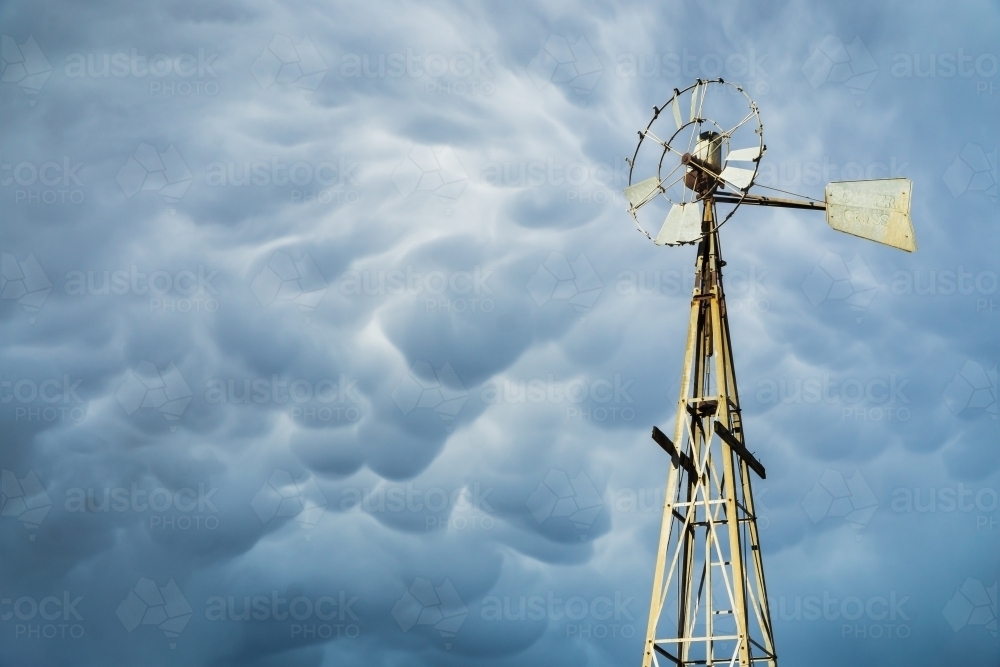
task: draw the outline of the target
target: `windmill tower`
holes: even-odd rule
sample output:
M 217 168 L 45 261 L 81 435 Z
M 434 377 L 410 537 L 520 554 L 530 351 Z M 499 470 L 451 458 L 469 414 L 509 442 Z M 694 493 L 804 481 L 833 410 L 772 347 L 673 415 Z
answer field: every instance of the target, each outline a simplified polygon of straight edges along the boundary
M 702 80 L 675 92 L 640 133 L 625 194 L 639 231 L 660 246 L 696 244 L 695 279 L 673 438 L 654 426 L 651 437 L 670 457 L 642 667 L 674 665 L 778 665 L 752 489 L 752 476 L 765 477 L 765 468 L 749 449 L 743 425 L 725 298 L 719 229 L 742 204 L 825 210 L 828 224 L 835 229 L 907 251 L 917 249 L 909 215 L 912 184 L 907 178 L 831 183 L 825 188 L 825 201 L 777 198 L 750 193 L 765 148 L 758 108 L 739 86 L 720 80 Z M 661 227 L 654 237 L 650 232 L 646 220 Z

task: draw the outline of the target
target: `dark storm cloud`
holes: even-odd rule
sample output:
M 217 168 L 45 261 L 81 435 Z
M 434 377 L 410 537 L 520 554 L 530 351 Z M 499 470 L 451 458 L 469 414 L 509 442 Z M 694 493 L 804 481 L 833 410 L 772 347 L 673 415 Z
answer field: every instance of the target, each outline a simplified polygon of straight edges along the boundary
M 915 181 L 913 215 L 920 251 L 910 256 L 834 233 L 810 212 L 741 211 L 723 234 L 730 315 L 748 438 L 769 476 L 756 486 L 778 647 L 784 659 L 824 664 L 956 655 L 975 663 L 996 654 L 987 628 L 941 612 L 995 583 L 997 515 L 995 184 L 996 10 L 983 2 L 960 20 L 942 8 L 844 6 L 823 13 L 806 4 L 503 8 L 439 4 L 285 7 L 264 3 L 7 7 L 3 11 L 4 61 L 28 53 L 33 80 L 5 69 L 2 168 L 4 299 L 0 299 L 4 496 L 29 498 L 34 515 L 4 505 L 3 597 L 25 602 L 0 624 L 12 661 L 49 663 L 238 665 L 611 663 L 640 657 L 667 461 L 647 437 L 651 424 L 669 428 L 685 334 L 693 250 L 656 248 L 634 232 L 621 197 L 636 136 L 652 109 L 697 76 L 740 80 L 761 108 L 767 146 L 759 182 L 816 197 L 826 181 L 903 175 Z M 849 85 L 804 66 L 819 50 L 857 39 L 871 55 L 875 77 Z M 855 309 L 824 286 L 837 278 L 865 294 Z M 545 56 L 569 51 L 578 77 L 545 69 Z M 842 619 L 855 598 L 896 616 Z M 58 624 L 26 613 L 44 599 L 61 610 Z M 830 508 L 850 482 L 854 516 Z M 819 599 L 819 617 L 794 611 Z

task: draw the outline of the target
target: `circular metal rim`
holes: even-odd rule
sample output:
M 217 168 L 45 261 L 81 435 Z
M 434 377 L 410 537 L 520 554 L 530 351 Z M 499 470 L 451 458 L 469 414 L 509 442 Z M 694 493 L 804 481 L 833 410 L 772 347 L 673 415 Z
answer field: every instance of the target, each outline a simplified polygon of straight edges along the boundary
M 654 115 L 643 131 L 639 131 L 639 140 L 630 163 L 628 186 L 632 185 L 636 159 L 643 143 L 660 114 L 682 95 L 700 85 L 719 84 L 732 87 L 745 98 L 752 115 L 757 123 L 759 157 L 753 163 L 753 175 L 747 187 L 736 191 L 740 199 L 722 220 L 717 222 L 712 229 L 704 233 L 691 243 L 696 243 L 707 235 L 715 232 L 730 219 L 743 202 L 750 188 L 754 185 L 765 149 L 762 124 L 758 107 L 742 86 L 722 79 L 700 79 L 682 89 L 674 89 L 673 95 L 660 107 L 654 107 Z M 696 119 L 692 118 L 675 131 L 666 142 L 668 146 L 688 126 L 695 124 L 700 127 L 703 122 L 711 122 L 718 129 L 719 125 L 715 121 L 705 118 Z M 654 239 L 639 221 L 634 208 L 630 206 L 629 211 L 633 218 L 639 231 L 652 241 Z M 657 178 L 662 172 L 664 156 L 672 150 L 664 147 L 657 165 Z M 707 196 L 698 196 L 692 201 L 703 201 Z M 727 145 L 730 137 L 726 136 Z

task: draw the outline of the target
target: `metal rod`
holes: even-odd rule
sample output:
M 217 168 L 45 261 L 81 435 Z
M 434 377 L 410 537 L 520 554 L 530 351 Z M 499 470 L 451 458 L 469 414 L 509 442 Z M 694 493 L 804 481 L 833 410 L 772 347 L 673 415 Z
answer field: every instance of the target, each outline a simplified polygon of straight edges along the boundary
M 717 192 L 714 196 L 717 201 L 723 203 L 738 203 L 762 206 L 779 207 L 810 210 L 826 210 L 826 202 L 815 202 L 808 200 L 801 200 L 787 199 L 757 195 L 746 195 L 742 198 L 733 194 Z

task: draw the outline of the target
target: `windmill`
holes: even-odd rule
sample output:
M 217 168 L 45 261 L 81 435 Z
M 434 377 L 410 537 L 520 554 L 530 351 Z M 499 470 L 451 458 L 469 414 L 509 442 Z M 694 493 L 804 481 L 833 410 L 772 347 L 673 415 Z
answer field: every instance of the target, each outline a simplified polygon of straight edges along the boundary
M 917 249 L 909 213 L 912 183 L 904 178 L 828 183 L 823 200 L 777 198 L 751 192 L 765 147 L 758 108 L 740 86 L 718 79 L 698 80 L 656 108 L 651 122 L 640 133 L 625 194 L 639 231 L 659 246 L 697 244 L 694 286 L 673 439 L 654 426 L 651 437 L 670 457 L 642 667 L 669 665 L 777 665 L 750 474 L 765 478 L 765 468 L 749 449 L 743 427 L 725 300 L 719 230 L 743 204 L 826 211 L 827 223 L 834 229 L 911 252 Z

